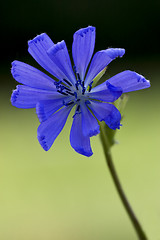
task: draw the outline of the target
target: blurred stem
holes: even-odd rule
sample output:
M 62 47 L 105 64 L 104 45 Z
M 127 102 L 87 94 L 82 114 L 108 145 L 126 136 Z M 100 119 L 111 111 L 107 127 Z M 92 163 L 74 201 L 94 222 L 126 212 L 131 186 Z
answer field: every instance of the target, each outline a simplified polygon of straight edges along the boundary
M 140 224 L 131 207 L 127 199 L 123 190 L 117 174 L 112 160 L 112 156 L 111 156 L 109 140 L 108 141 L 107 136 L 104 132 L 103 129 L 101 129 L 100 134 L 102 145 L 103 145 L 103 149 L 105 154 L 106 162 L 109 168 L 110 172 L 111 175 L 118 193 L 121 200 L 131 221 L 139 238 L 139 240 L 147 240 L 147 238 Z

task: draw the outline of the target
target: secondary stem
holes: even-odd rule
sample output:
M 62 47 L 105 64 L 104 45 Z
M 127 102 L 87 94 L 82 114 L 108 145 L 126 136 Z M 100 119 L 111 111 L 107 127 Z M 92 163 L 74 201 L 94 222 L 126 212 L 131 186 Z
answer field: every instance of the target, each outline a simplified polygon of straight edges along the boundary
M 102 129 L 100 135 L 103 147 L 104 153 L 105 153 L 106 161 L 108 166 L 113 180 L 116 188 L 123 204 L 133 225 L 137 234 L 139 238 L 139 240 L 147 240 L 147 238 L 140 224 L 131 207 L 126 197 L 121 185 L 118 177 L 113 163 L 112 158 L 110 151 L 110 146 L 109 148 L 107 142 L 107 138 L 104 134 Z

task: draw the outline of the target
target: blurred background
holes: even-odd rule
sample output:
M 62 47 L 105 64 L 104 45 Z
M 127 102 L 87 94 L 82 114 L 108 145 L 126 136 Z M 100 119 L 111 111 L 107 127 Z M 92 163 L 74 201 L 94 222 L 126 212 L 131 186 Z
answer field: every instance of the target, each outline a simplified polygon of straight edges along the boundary
M 10 104 L 10 95 L 16 84 L 10 73 L 11 62 L 16 59 L 30 64 L 41 69 L 33 60 L 27 51 L 27 41 L 33 38 L 38 34 L 45 32 L 50 36 L 55 43 L 64 39 L 71 54 L 72 35 L 79 28 L 94 25 L 97 30 L 95 51 L 111 47 L 122 47 L 126 49 L 125 56 L 112 62 L 109 66 L 106 76 L 106 79 L 121 71 L 128 69 L 133 70 L 143 75 L 151 81 L 152 88 L 129 94 L 129 101 L 127 105 L 121 129 L 115 137 L 120 142 L 112 148 L 113 157 L 120 178 L 128 198 L 144 228 L 150 240 L 160 240 L 160 234 L 160 156 L 159 152 L 160 134 L 160 109 L 159 105 L 160 99 L 159 89 L 160 85 L 160 62 L 159 33 L 160 17 L 159 19 L 160 1 L 156 0 L 149 1 L 128 0 L 83 0 L 79 1 L 51 0 L 31 0 L 25 1 L 21 0 L 6 0 L 1 3 L 0 12 L 1 41 L 0 76 L 1 86 L 0 91 L 1 105 L 0 128 L 1 137 L 0 142 L 0 239 L 7 240 L 95 240 L 136 240 L 137 237 L 118 197 L 106 165 L 99 137 L 93 137 L 91 141 L 94 155 L 89 158 L 78 155 L 69 145 L 69 132 L 71 125 L 71 118 L 69 118 L 63 131 L 57 139 L 49 152 L 44 152 L 40 146 L 36 137 L 36 130 L 39 124 L 34 109 L 30 110 L 17 109 Z

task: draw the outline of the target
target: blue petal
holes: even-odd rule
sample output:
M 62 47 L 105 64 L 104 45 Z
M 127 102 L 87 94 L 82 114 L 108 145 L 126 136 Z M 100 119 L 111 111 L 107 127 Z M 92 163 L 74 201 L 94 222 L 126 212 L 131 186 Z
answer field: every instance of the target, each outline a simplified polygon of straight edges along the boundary
M 40 122 L 46 121 L 49 117 L 50 116 L 62 107 L 64 106 L 63 100 L 67 98 L 65 96 L 65 98 L 47 100 L 43 100 L 37 103 L 36 108 L 36 112 Z
M 60 68 L 57 68 L 56 64 L 51 60 L 47 53 L 48 49 L 55 45 L 54 44 L 47 34 L 43 33 L 43 34 L 36 36 L 32 41 L 31 39 L 28 43 L 29 48 L 28 49 L 29 52 L 36 61 L 47 71 L 57 78 L 57 79 L 62 80 L 64 77 L 63 71 L 62 73 L 59 69 Z
M 114 130 L 118 128 L 119 130 L 120 126 L 121 115 L 117 108 L 114 105 L 107 103 L 94 102 L 92 100 L 90 105 L 88 105 L 90 109 L 91 109 L 95 116 L 99 121 L 105 121 L 105 122 L 110 128 Z
M 65 107 L 63 108 L 54 114 L 44 122 L 39 125 L 37 132 L 37 137 L 42 147 L 45 151 L 48 151 L 59 134 L 62 130 L 65 124 L 72 107 Z
M 12 67 L 11 72 L 15 80 L 25 85 L 35 88 L 37 88 L 49 90 L 56 90 L 54 83 L 55 81 L 45 74 L 44 73 L 29 65 L 19 61 L 16 61 L 12 62 Z
M 97 75 L 113 60 L 118 57 L 122 57 L 124 55 L 125 51 L 124 49 L 118 48 L 108 48 L 110 49 L 100 51 L 95 54 L 93 58 L 89 69 L 85 80 L 85 86 L 89 86 L 88 85 L 96 76 Z
M 60 71 L 64 74 L 64 77 L 62 78 L 66 79 L 74 84 L 76 81 L 75 75 L 74 75 L 70 59 L 67 48 L 65 42 L 66 41 L 61 41 L 53 46 L 49 49 L 48 49 L 47 53 L 50 58 L 55 64 Z
M 87 107 L 85 103 L 81 103 L 83 104 L 80 104 L 80 106 L 82 117 L 82 127 L 83 135 L 86 136 L 92 137 L 92 136 L 96 135 L 100 132 L 99 127 L 99 125 L 96 119 L 91 113 Z
M 81 114 L 77 114 L 74 116 L 73 123 L 71 128 L 70 137 L 70 141 L 71 145 L 74 149 L 77 152 L 83 155 L 88 157 L 92 155 L 93 153 L 90 144 L 90 138 L 86 136 L 86 138 L 83 134 L 82 129 L 82 118 Z
M 47 99 L 54 99 L 65 98 L 60 93 L 53 91 L 43 90 L 41 89 L 37 89 L 22 85 L 17 85 L 17 86 L 16 90 L 14 90 L 11 96 L 11 102 L 13 106 L 20 108 L 32 108 L 36 107 L 36 105 L 39 101 Z
M 95 99 L 106 102 L 113 102 L 119 98 L 122 94 L 122 89 L 119 87 L 114 87 L 113 85 L 109 84 L 109 83 L 104 85 L 104 83 L 92 89 L 91 92 L 88 93 L 89 98 Z
M 85 77 L 86 70 L 93 54 L 95 43 L 95 27 L 89 26 L 90 27 L 80 29 L 76 32 L 75 33 L 73 37 L 72 53 L 75 66 L 77 71 L 80 75 L 81 80 L 84 80 L 84 75 Z
M 137 73 L 132 71 L 126 70 L 114 76 L 107 81 L 108 82 L 113 85 L 117 87 L 121 87 L 124 93 L 128 92 L 135 91 L 143 89 L 150 87 L 150 82 L 147 80 L 141 75 Z

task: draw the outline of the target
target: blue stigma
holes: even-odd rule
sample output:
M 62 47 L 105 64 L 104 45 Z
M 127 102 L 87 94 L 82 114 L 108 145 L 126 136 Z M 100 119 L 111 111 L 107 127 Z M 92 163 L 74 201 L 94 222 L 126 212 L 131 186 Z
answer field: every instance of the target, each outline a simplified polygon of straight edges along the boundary
M 67 87 L 62 84 L 61 85 L 62 81 L 57 81 L 59 82 L 54 82 L 55 87 L 56 85 L 57 92 L 62 93 L 60 94 L 68 96 L 68 94 L 70 95 L 74 95 L 73 96 L 75 95 L 71 92 L 70 88 Z M 69 83 L 67 80 L 66 81 Z M 65 93 L 64 91 L 65 89 Z
M 85 92 L 84 81 L 83 82 L 80 78 L 80 74 L 77 72 L 76 67 L 77 66 L 73 66 L 73 69 L 76 75 L 77 82 L 76 82 L 75 86 L 78 91 L 78 86 L 81 86 L 82 90 L 82 92 L 83 96 Z
M 55 80 L 54 84 L 58 90 L 60 88 L 62 81 L 58 81 L 57 83 Z
M 78 114 L 81 114 L 80 107 L 80 105 L 78 105 L 76 109 L 75 114 L 74 113 L 73 118 Z
M 77 100 L 77 92 L 74 92 L 74 95 Z
M 90 92 L 92 88 L 93 80 L 89 85 L 89 90 L 88 91 Z

